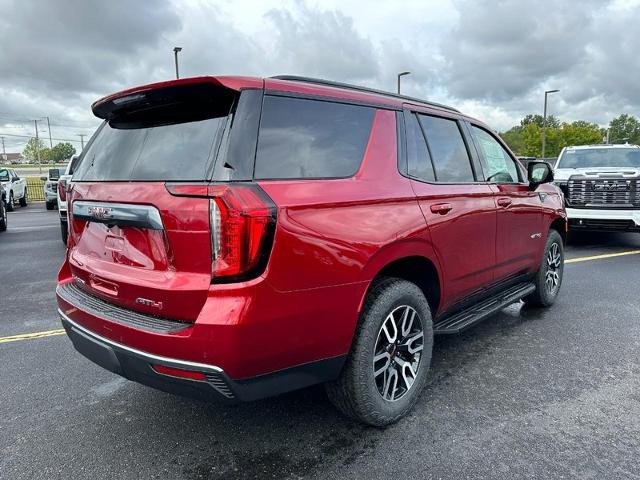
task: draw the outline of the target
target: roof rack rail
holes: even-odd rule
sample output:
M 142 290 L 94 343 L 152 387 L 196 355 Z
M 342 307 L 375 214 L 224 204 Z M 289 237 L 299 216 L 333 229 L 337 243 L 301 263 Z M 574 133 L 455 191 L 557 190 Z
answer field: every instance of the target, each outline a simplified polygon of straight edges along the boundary
M 333 81 L 308 77 L 291 75 L 279 75 L 270 77 L 277 80 L 294 81 L 341 88 L 386 96 L 425 104 L 439 108 L 459 113 L 460 111 L 452 107 L 442 104 L 425 100 L 376 89 Z

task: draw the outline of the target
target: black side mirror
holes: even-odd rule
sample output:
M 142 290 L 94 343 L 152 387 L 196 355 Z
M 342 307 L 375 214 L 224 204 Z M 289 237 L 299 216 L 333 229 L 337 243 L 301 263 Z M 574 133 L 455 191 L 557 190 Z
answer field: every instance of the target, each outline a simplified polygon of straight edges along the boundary
M 534 190 L 541 184 L 548 183 L 552 182 L 554 178 L 552 170 L 549 164 L 543 161 L 532 161 L 527 165 L 529 186 L 530 190 Z

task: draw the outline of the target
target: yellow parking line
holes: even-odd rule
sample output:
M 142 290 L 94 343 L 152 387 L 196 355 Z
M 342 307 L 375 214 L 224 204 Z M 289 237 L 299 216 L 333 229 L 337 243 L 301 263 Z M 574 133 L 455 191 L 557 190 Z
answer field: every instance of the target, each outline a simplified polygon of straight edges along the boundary
M 9 342 L 33 339 L 61 335 L 65 333 L 64 329 L 53 330 L 38 332 L 2 337 L 0 337 L 0 344 Z M 577 263 L 582 262 L 605 259 L 623 256 L 634 255 L 640 254 L 640 250 L 630 250 L 616 253 L 566 259 L 565 264 Z
M 0 344 L 9 342 L 39 338 L 52 336 L 61 335 L 65 333 L 65 329 L 57 329 L 53 330 L 22 334 L 10 336 L 0 337 Z
M 574 258 L 565 260 L 565 264 L 575 263 L 596 260 L 605 259 L 623 256 L 640 254 L 640 250 L 629 250 L 631 251 L 617 252 L 619 253 L 606 254 L 591 256 Z

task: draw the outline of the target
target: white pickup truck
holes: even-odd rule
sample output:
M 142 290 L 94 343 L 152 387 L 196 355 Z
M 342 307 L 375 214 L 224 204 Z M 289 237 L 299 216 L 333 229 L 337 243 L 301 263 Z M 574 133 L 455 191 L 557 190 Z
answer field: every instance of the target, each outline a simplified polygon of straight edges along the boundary
M 595 145 L 564 147 L 558 159 L 554 172 L 555 182 L 563 191 L 570 229 L 577 230 L 640 231 L 640 146 L 626 144 L 624 145 Z
M 7 168 L 0 168 L 0 192 L 5 203 L 7 211 L 13 211 L 15 203 L 19 202 L 20 206 L 27 206 L 28 195 L 26 179 L 19 177 L 15 171 L 15 170 Z

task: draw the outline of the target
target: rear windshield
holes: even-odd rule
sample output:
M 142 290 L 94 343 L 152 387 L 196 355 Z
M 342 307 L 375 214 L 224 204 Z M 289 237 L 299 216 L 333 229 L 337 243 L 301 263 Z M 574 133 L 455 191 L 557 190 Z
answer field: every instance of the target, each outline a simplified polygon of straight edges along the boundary
M 157 94 L 160 99 L 157 104 L 133 105 L 130 110 L 121 110 L 104 122 L 87 147 L 74 173 L 74 181 L 203 181 L 211 176 L 215 151 L 230 114 L 234 99 L 230 94 L 219 94 L 215 91 L 191 88 L 169 91 L 162 97 L 163 91 Z
M 609 167 L 631 167 L 640 168 L 640 149 L 636 148 L 589 148 L 591 149 L 566 150 L 560 157 L 556 168 L 586 168 Z

